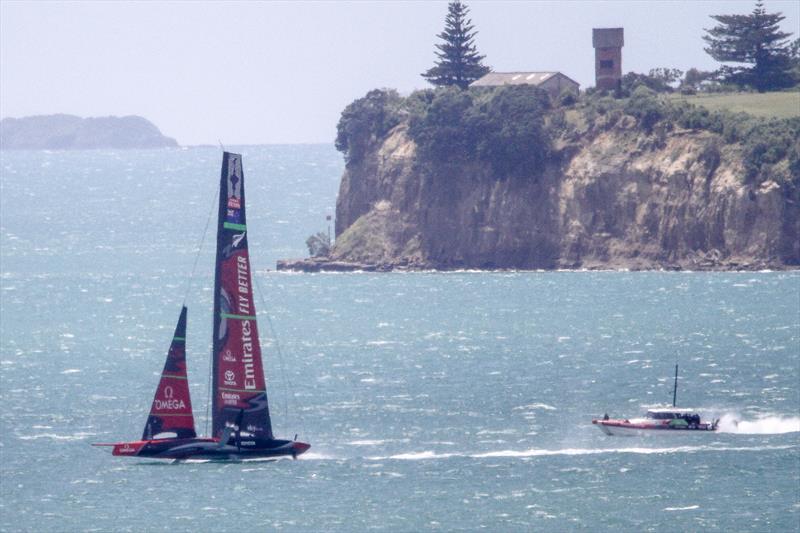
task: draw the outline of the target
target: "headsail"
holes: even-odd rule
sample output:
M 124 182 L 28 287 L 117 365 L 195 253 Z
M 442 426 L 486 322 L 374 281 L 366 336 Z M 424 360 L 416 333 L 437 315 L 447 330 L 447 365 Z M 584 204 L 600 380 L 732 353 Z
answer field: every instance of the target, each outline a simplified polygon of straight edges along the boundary
M 187 308 L 183 306 L 155 395 L 143 434 L 143 441 L 163 437 L 192 438 L 196 437 L 188 381 L 185 351 L 185 344 L 187 313 Z
M 220 188 L 214 299 L 213 350 L 212 436 L 220 438 L 226 426 L 237 425 L 237 420 L 241 420 L 240 430 L 258 438 L 273 439 L 269 413 L 253 295 L 245 213 L 245 199 L 241 155 L 224 152 Z

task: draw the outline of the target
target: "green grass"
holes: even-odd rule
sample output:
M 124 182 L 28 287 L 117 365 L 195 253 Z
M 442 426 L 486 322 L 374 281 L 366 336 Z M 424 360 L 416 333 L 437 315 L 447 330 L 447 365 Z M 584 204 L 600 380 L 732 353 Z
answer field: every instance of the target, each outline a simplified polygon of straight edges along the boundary
M 754 116 L 782 118 L 800 117 L 800 91 L 790 92 L 750 93 L 740 93 L 685 95 L 669 95 L 671 100 L 688 102 L 692 104 L 702 106 L 712 110 L 727 110 L 733 112 L 745 112 Z

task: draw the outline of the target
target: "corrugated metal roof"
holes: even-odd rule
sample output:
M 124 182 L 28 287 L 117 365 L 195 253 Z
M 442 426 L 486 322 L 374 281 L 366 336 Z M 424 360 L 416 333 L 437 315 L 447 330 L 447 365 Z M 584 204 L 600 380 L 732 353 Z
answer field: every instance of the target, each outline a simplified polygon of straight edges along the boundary
M 577 84 L 574 80 L 561 73 L 557 72 L 490 72 L 479 79 L 471 83 L 470 86 L 489 86 L 516 85 L 527 84 L 537 86 L 558 74 L 569 80 Z

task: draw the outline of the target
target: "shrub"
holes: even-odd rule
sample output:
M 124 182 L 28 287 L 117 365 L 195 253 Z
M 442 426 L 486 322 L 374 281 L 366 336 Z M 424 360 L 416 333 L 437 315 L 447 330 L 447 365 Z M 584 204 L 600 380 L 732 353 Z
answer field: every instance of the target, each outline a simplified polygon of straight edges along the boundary
M 641 86 L 634 90 L 630 98 L 625 102 L 624 109 L 626 113 L 635 117 L 642 128 L 648 132 L 652 131 L 654 125 L 665 116 L 665 105 L 657 96 L 653 91 L 645 87 Z
M 310 257 L 326 257 L 330 254 L 331 244 L 330 239 L 328 234 L 323 232 L 319 232 L 308 237 L 306 244 L 308 248 Z
M 564 89 L 558 97 L 558 104 L 563 107 L 571 106 L 578 102 L 578 95 L 573 91 L 568 89 Z
M 790 167 L 793 160 L 797 158 L 798 143 L 797 139 L 800 138 L 800 118 L 778 120 L 759 120 L 751 125 L 743 135 L 743 157 L 748 178 L 752 178 L 766 170 L 770 166 L 779 162 L 785 158 L 789 159 Z

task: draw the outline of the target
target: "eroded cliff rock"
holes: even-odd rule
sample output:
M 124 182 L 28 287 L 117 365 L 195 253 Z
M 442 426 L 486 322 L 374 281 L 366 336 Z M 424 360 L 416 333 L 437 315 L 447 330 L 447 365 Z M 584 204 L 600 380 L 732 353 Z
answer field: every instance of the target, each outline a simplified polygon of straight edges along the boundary
M 475 269 L 732 269 L 797 268 L 800 263 L 800 208 L 785 186 L 769 179 L 749 186 L 744 178 L 741 150 L 737 145 L 723 145 L 715 134 L 704 131 L 675 130 L 657 135 L 644 135 L 624 119 L 614 127 L 564 143 L 545 169 L 528 178 L 496 179 L 487 167 L 479 164 L 452 165 L 434 172 L 417 161 L 416 149 L 404 123 L 397 126 L 357 163 L 349 163 L 343 177 L 337 202 L 336 241 L 330 259 L 341 265 L 352 262 L 384 270 L 394 268 Z

